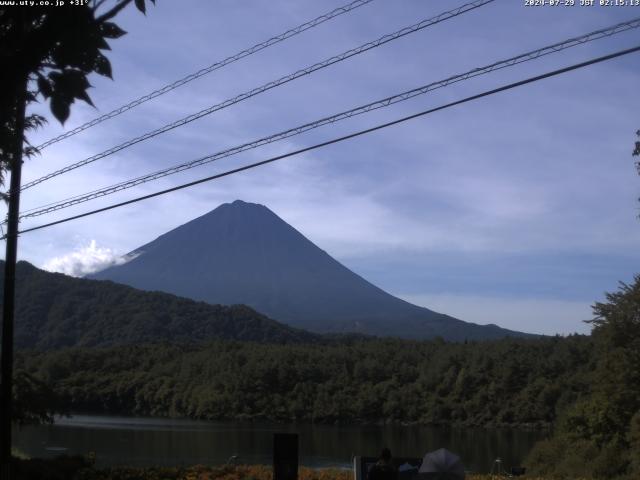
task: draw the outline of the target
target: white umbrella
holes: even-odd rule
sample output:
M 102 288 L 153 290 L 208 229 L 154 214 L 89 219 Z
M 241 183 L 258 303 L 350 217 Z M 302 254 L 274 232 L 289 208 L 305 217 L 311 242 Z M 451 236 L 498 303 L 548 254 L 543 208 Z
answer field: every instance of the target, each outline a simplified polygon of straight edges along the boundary
M 464 467 L 459 456 L 443 448 L 425 454 L 422 464 L 419 470 L 419 476 L 425 480 L 462 480 L 466 477 Z

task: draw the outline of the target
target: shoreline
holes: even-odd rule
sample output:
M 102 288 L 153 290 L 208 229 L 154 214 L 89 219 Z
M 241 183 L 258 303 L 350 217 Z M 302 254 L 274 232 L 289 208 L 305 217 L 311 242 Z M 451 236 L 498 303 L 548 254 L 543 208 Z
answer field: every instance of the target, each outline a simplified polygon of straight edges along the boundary
M 223 418 L 215 419 L 191 417 L 152 415 L 142 415 L 126 413 L 117 413 L 82 411 L 75 411 L 65 415 L 55 415 L 54 424 L 65 425 L 65 421 L 60 423 L 55 420 L 59 419 L 79 417 L 97 417 L 164 421 L 189 422 L 208 424 L 214 424 L 237 423 L 247 425 L 257 425 L 264 424 L 288 426 L 329 427 L 419 427 L 458 430 L 459 429 L 475 429 L 488 431 L 513 430 L 525 432 L 550 432 L 553 424 L 512 424 L 502 423 L 481 425 L 461 423 L 431 423 L 396 421 L 387 419 L 375 421 L 360 420 L 328 422 L 315 422 L 307 420 L 268 418 L 264 416 L 247 416 L 235 418 Z M 73 426 L 82 426 L 80 423 Z M 92 427 L 97 425 L 91 424 Z

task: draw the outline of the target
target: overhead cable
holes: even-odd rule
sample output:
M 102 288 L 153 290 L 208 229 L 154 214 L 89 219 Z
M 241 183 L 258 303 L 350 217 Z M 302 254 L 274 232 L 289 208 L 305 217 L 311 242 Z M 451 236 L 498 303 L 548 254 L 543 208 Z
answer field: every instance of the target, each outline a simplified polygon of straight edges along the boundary
M 496 0 L 476 0 L 442 13 L 436 16 L 419 22 L 342 53 L 255 88 L 229 99 L 137 137 L 97 154 L 36 179 L 23 185 L 20 190 L 25 190 L 45 181 L 96 161 L 111 155 L 129 147 L 191 122 L 245 100 L 334 64 L 355 56 L 431 26 L 458 16 L 490 3 Z
M 440 88 L 481 75 L 529 61 L 579 45 L 640 27 L 640 16 L 639 18 L 618 24 L 547 46 L 459 74 L 416 88 L 308 123 L 206 156 L 147 174 L 96 190 L 24 211 L 20 218 L 30 218 L 53 212 L 143 184 L 167 176 L 219 160 L 249 150 L 300 134 L 319 127 L 330 124 L 410 99 Z
M 455 101 L 392 121 L 323 142 L 294 151 L 203 178 L 126 201 L 65 218 L 45 224 L 21 230 L 20 234 L 31 232 L 128 205 L 207 182 L 248 170 L 340 142 L 367 134 L 398 124 L 436 112 L 521 86 L 609 60 L 632 53 L 640 51 L 640 45 L 635 47 L 620 51 L 532 77 Z
M 373 0 L 357 0 L 340 7 L 280 34 L 212 64 L 134 100 L 58 136 L 48 140 L 36 147 L 40 150 L 63 140 L 110 119 L 164 94 L 212 72 L 274 45 L 315 27 L 327 21 L 372 2 Z

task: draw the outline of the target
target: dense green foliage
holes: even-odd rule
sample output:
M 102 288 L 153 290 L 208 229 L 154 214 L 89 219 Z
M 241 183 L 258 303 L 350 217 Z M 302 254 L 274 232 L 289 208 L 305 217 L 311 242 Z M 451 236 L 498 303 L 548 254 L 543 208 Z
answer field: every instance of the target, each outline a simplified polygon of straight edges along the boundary
M 531 455 L 531 462 L 536 465 L 539 472 L 569 478 L 578 474 L 588 478 L 640 478 L 640 275 L 633 285 L 622 284 L 620 291 L 607 295 L 607 303 L 597 303 L 593 309 L 596 316 L 592 335 L 595 345 L 596 366 L 590 376 L 589 394 L 581 398 L 559 419 L 554 437 L 538 445 Z
M 62 400 L 51 386 L 44 382 L 23 371 L 19 370 L 14 375 L 12 388 L 13 392 L 13 411 L 12 413 L 13 421 L 21 425 L 27 424 L 48 423 L 53 423 L 54 416 L 67 413 Z
M 83 475 L 88 474 L 92 471 L 92 464 L 87 458 L 79 456 L 63 456 L 53 459 L 34 459 L 17 457 L 13 457 L 13 470 L 11 478 L 15 480 L 79 480 L 83 478 Z
M 243 305 L 229 306 L 211 305 L 157 292 L 146 292 L 105 281 L 93 281 L 42 271 L 25 262 L 19 262 L 17 270 L 15 344 L 17 349 L 51 349 L 75 346 L 102 346 L 151 342 L 197 342 L 219 339 L 277 342 L 287 342 L 314 341 L 317 336 L 276 322 Z M 4 268 L 4 262 L 0 262 L 0 273 Z M 0 275 L 0 289 L 3 282 Z
M 107 282 L 88 281 L 42 272 L 23 262 L 19 269 L 19 284 L 25 285 L 18 301 L 18 344 L 33 348 L 19 352 L 16 365 L 22 370 L 22 400 L 17 400 L 18 412 L 23 405 L 28 415 L 49 415 L 50 399 L 61 399 L 56 407 L 85 412 L 186 417 L 208 419 L 260 419 L 327 423 L 384 422 L 483 426 L 554 427 L 551 437 L 537 445 L 527 463 L 535 473 L 553 478 L 638 478 L 640 471 L 640 277 L 594 306 L 593 335 L 455 343 L 357 337 L 322 337 L 286 327 L 247 308 L 213 306 L 159 293 L 145 292 Z
M 279 421 L 348 422 L 393 422 L 498 426 L 542 426 L 551 424 L 558 414 L 588 389 L 586 377 L 591 365 L 592 342 L 589 337 L 572 336 L 568 338 L 518 339 L 463 344 L 438 341 L 417 342 L 398 340 L 338 340 L 312 344 L 266 344 L 220 341 L 205 345 L 178 346 L 169 344 L 88 349 L 75 348 L 42 353 L 24 352 L 18 358 L 18 364 L 31 374 L 55 386 L 71 409 L 77 411 L 219 419 L 267 419 Z

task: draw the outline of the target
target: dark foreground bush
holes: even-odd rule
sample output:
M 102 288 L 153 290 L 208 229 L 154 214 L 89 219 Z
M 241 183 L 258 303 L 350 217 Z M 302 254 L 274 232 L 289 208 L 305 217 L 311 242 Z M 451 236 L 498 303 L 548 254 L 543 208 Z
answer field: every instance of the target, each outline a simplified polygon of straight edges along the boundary
M 94 468 L 91 460 L 83 457 L 71 457 L 63 456 L 55 459 L 14 459 L 15 471 L 15 480 L 272 480 L 273 476 L 271 467 L 262 465 L 214 466 L 168 467 L 156 467 L 140 468 L 128 467 Z M 314 469 L 303 467 L 299 471 L 299 480 L 351 480 L 352 474 L 351 470 L 329 469 Z
M 131 467 L 94 468 L 89 461 L 81 457 L 62 457 L 52 460 L 22 460 L 17 463 L 16 480 L 168 480 L 273 480 L 273 475 L 271 467 L 263 465 L 214 466 L 168 467 L 135 468 Z M 352 480 L 353 474 L 351 470 L 337 469 L 314 469 L 302 467 L 299 470 L 298 480 Z M 503 476 L 477 475 L 469 475 L 466 480 L 505 480 Z M 551 480 L 543 477 L 526 477 L 526 480 Z M 573 480 L 582 480 L 574 476 Z
M 14 476 L 15 480 L 68 480 L 76 478 L 81 471 L 91 468 L 91 463 L 87 458 L 80 456 L 62 456 L 53 460 L 49 459 L 26 459 L 14 458 Z

